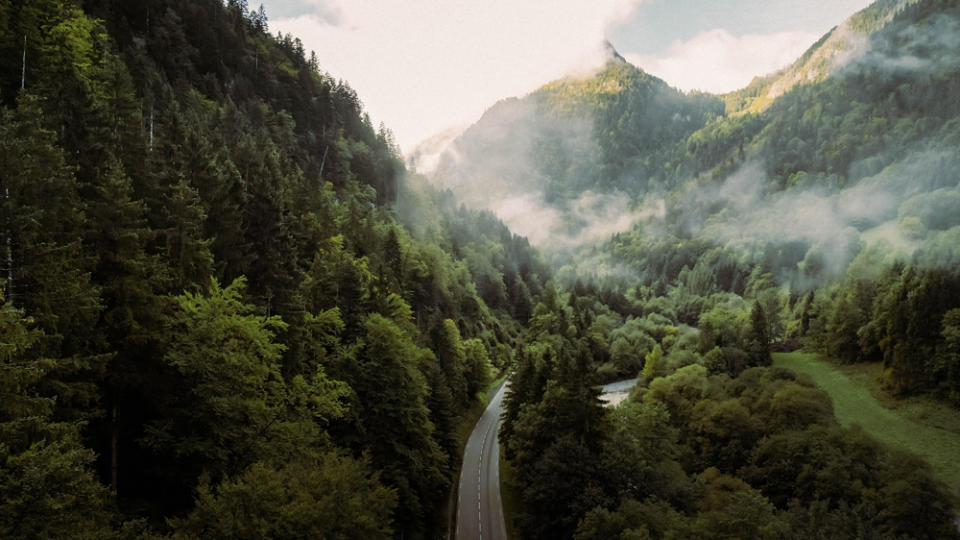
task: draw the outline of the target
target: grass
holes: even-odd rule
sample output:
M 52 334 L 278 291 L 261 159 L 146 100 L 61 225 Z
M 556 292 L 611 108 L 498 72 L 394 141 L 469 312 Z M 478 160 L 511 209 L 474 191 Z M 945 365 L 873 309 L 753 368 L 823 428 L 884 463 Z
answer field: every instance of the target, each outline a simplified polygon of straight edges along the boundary
M 860 363 L 859 364 L 839 365 L 833 366 L 841 371 L 857 384 L 864 386 L 885 408 L 893 410 L 905 418 L 917 423 L 960 434 L 960 412 L 954 406 L 932 397 L 924 395 L 901 397 L 896 396 L 880 382 L 883 369 L 880 363 Z
M 876 439 L 893 447 L 907 450 L 921 457 L 929 463 L 934 473 L 948 486 L 954 495 L 960 494 L 960 412 L 926 398 L 917 398 L 901 401 L 886 393 L 878 381 L 879 366 L 865 365 L 840 367 L 832 364 L 816 353 L 774 353 L 774 365 L 787 368 L 807 375 L 832 397 L 836 419 L 844 426 L 856 424 Z

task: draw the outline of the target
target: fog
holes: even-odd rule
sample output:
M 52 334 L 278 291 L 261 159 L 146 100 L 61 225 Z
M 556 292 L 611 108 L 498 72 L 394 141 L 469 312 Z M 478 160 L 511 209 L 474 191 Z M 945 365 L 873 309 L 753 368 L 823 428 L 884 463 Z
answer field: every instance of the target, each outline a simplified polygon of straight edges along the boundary
M 487 111 L 481 120 L 445 146 L 433 163 L 428 162 L 428 152 L 417 155 L 415 164 L 437 187 L 450 190 L 459 201 L 469 206 L 491 210 L 514 232 L 524 236 L 548 254 L 568 253 L 604 240 L 614 233 L 627 229 L 637 220 L 651 215 L 651 209 L 634 207 L 630 197 L 618 192 L 596 192 L 587 187 L 572 197 L 561 197 L 550 190 L 561 186 L 557 179 L 546 172 L 555 164 L 563 163 L 565 176 L 574 169 L 591 170 L 599 150 L 593 138 L 592 123 L 588 118 L 567 117 L 561 118 L 544 115 L 538 99 L 505 99 Z
M 892 34 L 891 39 L 880 41 L 871 39 L 861 34 L 846 33 L 847 47 L 835 60 L 835 67 L 838 71 L 844 69 L 879 69 L 894 73 L 914 76 L 939 71 L 950 66 L 956 66 L 960 57 L 960 23 L 954 18 L 944 15 L 939 15 L 922 25 L 911 25 L 899 28 Z
M 604 167 L 590 114 L 576 110 L 557 113 L 536 93 L 521 99 L 512 98 L 499 102 L 460 136 L 443 140 L 443 148 L 417 156 L 417 164 L 438 187 L 449 189 L 460 202 L 492 211 L 512 229 L 570 270 L 581 275 L 628 275 L 628 271 L 597 247 L 616 233 L 636 229 L 650 237 L 703 238 L 739 254 L 744 261 L 757 262 L 778 245 L 807 251 L 795 264 L 779 269 L 781 281 L 813 285 L 840 275 L 863 248 L 883 249 L 894 257 L 930 265 L 957 264 L 960 254 L 955 241 L 960 239 L 960 153 L 956 147 L 928 140 L 916 142 L 915 148 L 866 157 L 853 163 L 845 176 L 808 175 L 795 180 L 788 190 L 772 189 L 763 149 L 755 150 L 737 170 L 719 181 L 691 178 L 667 191 L 662 185 L 638 196 L 603 186 L 605 182 L 595 176 Z M 852 30 L 848 24 L 838 27 L 826 42 L 844 45 L 831 59 L 834 72 L 879 69 L 912 76 L 960 63 L 960 26 L 955 19 L 939 16 L 924 26 L 896 28 L 889 41 L 878 42 Z M 634 181 L 627 172 L 627 181 L 647 182 L 639 171 Z
M 845 189 L 833 190 L 822 182 L 806 188 L 796 188 L 765 194 L 769 181 L 759 160 L 750 161 L 717 185 L 701 186 L 692 185 L 679 195 L 669 210 L 690 236 L 705 237 L 720 245 L 735 249 L 747 256 L 763 252 L 767 247 L 799 242 L 810 247 L 806 257 L 816 257 L 822 266 L 812 273 L 800 263 L 796 270 L 811 279 L 829 278 L 840 274 L 862 248 L 882 245 L 900 258 L 909 259 L 926 240 L 936 238 L 938 244 L 945 244 L 942 233 L 960 225 L 960 192 L 958 188 L 960 159 L 955 149 L 918 151 Z M 927 264 L 940 264 L 929 255 L 923 258 Z M 718 210 L 708 213 L 704 210 L 707 206 Z M 655 231 L 657 227 L 645 227 L 644 231 Z

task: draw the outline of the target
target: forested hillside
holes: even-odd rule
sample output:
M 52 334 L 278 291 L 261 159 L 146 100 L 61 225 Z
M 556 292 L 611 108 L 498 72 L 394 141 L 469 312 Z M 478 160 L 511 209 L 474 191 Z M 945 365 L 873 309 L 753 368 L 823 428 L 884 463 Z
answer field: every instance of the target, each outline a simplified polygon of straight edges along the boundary
M 323 71 L 323 51 L 308 54 L 295 36 L 271 36 L 267 14 L 240 0 L 0 0 L 0 536 L 14 538 L 439 538 L 447 534 L 464 428 L 495 373 L 510 372 L 501 436 L 520 507 L 515 525 L 524 538 L 954 538 L 959 479 L 937 478 L 921 460 L 837 424 L 828 396 L 803 376 L 770 366 L 772 350 L 805 347 L 848 362 L 882 362 L 883 384 L 898 395 L 922 394 L 960 405 L 960 7 L 947 0 L 881 0 L 828 34 L 794 65 L 727 96 L 681 93 L 612 52 L 606 66 L 591 77 L 552 82 L 529 96 L 500 102 L 460 138 L 429 179 L 406 169 L 387 127 L 372 125 L 350 85 Z M 639 383 L 627 403 L 611 410 L 598 401 L 598 383 L 638 375 Z
M 306 54 L 298 38 L 269 35 L 266 15 L 234 0 L 61 1 L 0 0 L 0 212 L 0 277 L 3 281 L 0 368 L 0 534 L 7 539 L 170 535 L 178 537 L 438 537 L 447 529 L 446 505 L 460 457 L 454 430 L 495 371 L 510 364 L 513 346 L 549 273 L 540 256 L 490 214 L 465 210 L 405 171 L 389 130 L 373 127 L 350 86 L 322 72 L 322 59 Z

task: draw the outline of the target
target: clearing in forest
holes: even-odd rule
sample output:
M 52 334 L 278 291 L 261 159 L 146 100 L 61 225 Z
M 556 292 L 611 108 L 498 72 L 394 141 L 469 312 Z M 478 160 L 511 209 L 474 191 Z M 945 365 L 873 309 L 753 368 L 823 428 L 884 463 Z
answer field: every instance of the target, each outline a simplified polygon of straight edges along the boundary
M 832 397 L 836 419 L 845 427 L 856 423 L 866 432 L 878 440 L 891 446 L 908 450 L 925 459 L 931 466 L 935 474 L 956 494 L 960 491 L 960 433 L 913 421 L 900 411 L 886 408 L 874 397 L 866 386 L 850 378 L 839 369 L 815 353 L 798 352 L 789 353 L 774 353 L 774 366 L 784 367 L 811 377 L 816 384 Z

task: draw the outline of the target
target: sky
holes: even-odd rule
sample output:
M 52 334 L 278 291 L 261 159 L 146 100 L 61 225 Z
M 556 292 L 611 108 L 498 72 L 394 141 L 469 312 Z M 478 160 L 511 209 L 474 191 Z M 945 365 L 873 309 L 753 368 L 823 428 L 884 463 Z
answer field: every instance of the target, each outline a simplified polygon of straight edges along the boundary
M 683 91 L 698 90 L 720 93 L 744 87 L 754 76 L 769 74 L 790 63 L 831 28 L 871 2 L 865 0 L 587 0 L 263 0 L 271 32 L 291 33 L 317 54 L 321 69 L 349 83 L 357 92 L 376 127 L 381 123 L 391 130 L 404 153 L 412 151 L 418 143 L 437 134 L 464 127 L 477 120 L 486 108 L 503 98 L 526 95 L 543 84 L 569 74 L 584 74 L 601 63 L 602 41 L 607 40 L 632 63 Z

